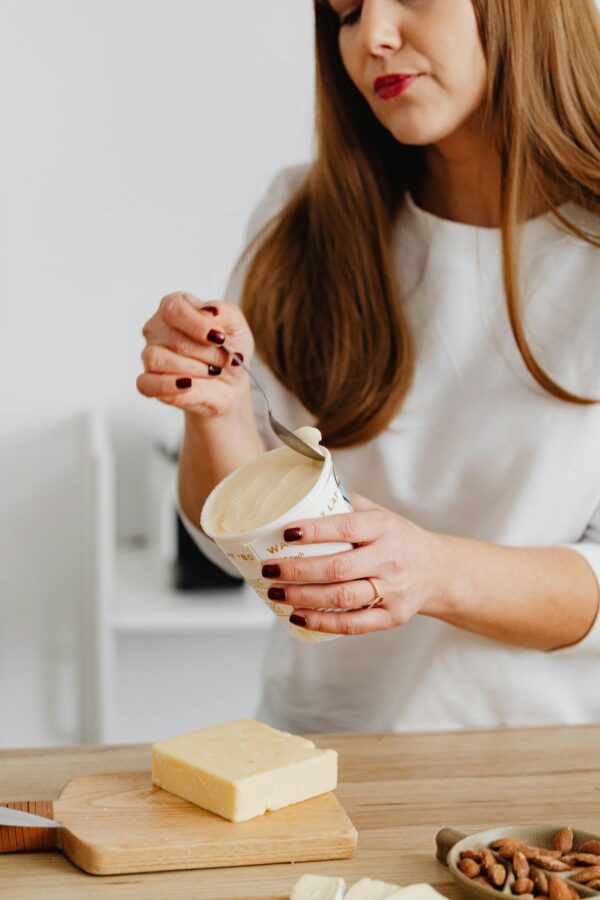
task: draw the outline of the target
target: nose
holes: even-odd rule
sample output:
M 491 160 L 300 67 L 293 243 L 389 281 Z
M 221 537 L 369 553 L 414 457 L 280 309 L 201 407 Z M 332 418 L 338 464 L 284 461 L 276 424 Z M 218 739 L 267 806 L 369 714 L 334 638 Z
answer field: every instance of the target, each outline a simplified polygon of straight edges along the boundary
M 399 49 L 402 45 L 401 14 L 397 0 L 364 0 L 361 10 L 360 21 L 360 35 L 365 51 L 374 56 L 384 56 Z

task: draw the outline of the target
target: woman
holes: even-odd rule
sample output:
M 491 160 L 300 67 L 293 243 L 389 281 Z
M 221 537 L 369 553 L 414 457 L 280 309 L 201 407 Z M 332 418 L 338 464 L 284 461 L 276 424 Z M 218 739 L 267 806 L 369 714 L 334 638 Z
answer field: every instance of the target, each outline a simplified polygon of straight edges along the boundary
M 140 391 L 186 412 L 178 492 L 183 515 L 202 549 L 226 569 L 228 561 L 197 527 L 207 493 L 230 471 L 278 444 L 267 428 L 263 399 L 252 399 L 247 375 L 218 346 L 225 342 L 253 364 L 271 396 L 276 415 L 291 427 L 317 423 L 352 499 L 354 513 L 288 523 L 287 542 L 352 541 L 354 549 L 343 554 L 269 561 L 270 597 L 294 605 L 294 622 L 306 628 L 347 635 L 343 640 L 305 646 L 275 626 L 268 646 L 260 719 L 293 731 L 426 730 L 600 720 L 600 616 L 600 302 L 600 28 L 592 0 L 316 0 L 318 154 L 312 164 L 280 172 L 250 221 L 248 249 L 229 286 L 226 302 L 205 302 L 183 292 L 166 296 L 146 326 Z M 364 609 L 373 597 L 370 576 L 384 599 L 376 608 Z

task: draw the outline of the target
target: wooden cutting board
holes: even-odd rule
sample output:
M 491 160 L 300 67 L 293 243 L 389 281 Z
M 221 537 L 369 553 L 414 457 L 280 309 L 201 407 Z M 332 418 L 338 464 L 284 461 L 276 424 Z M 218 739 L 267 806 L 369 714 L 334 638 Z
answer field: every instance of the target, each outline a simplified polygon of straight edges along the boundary
M 152 785 L 150 771 L 89 775 L 70 779 L 56 801 L 34 801 L 2 804 L 54 818 L 66 828 L 35 829 L 0 826 L 0 852 L 28 851 L 59 847 L 73 863 L 91 874 L 113 874 L 340 859 L 351 857 L 356 847 L 358 833 L 333 793 L 328 793 L 245 822 L 233 823 Z

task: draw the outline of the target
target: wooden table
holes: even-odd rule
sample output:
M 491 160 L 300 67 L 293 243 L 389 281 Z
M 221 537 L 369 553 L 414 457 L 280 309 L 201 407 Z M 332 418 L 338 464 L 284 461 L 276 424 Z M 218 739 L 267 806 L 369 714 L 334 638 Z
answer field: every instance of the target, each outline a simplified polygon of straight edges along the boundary
M 402 884 L 427 880 L 452 900 L 461 898 L 445 867 L 435 860 L 435 834 L 444 824 L 469 833 L 496 824 L 539 822 L 562 823 L 600 833 L 600 725 L 449 733 L 362 735 L 322 735 L 314 739 L 319 746 L 331 746 L 339 751 L 340 782 L 337 794 L 360 834 L 355 858 L 345 861 L 112 876 L 90 876 L 73 866 L 60 852 L 0 855 L 0 896 L 16 900 L 114 897 L 124 900 L 191 900 L 228 898 L 262 898 L 286 900 L 296 879 L 305 872 L 342 875 L 351 884 L 363 875 Z M 78 774 L 149 769 L 150 745 L 135 745 L 0 751 L 0 800 L 55 799 L 66 780 Z

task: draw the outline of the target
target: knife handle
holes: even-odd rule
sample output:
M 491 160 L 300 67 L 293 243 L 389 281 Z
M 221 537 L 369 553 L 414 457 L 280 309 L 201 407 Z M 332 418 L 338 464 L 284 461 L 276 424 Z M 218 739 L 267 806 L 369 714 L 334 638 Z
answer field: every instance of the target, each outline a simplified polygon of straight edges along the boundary
M 58 828 L 38 828 L 0 825 L 0 853 L 21 852 L 27 852 L 55 849 Z M 0 805 L 53 819 L 54 815 L 53 801 L 38 801 L 2 802 Z

